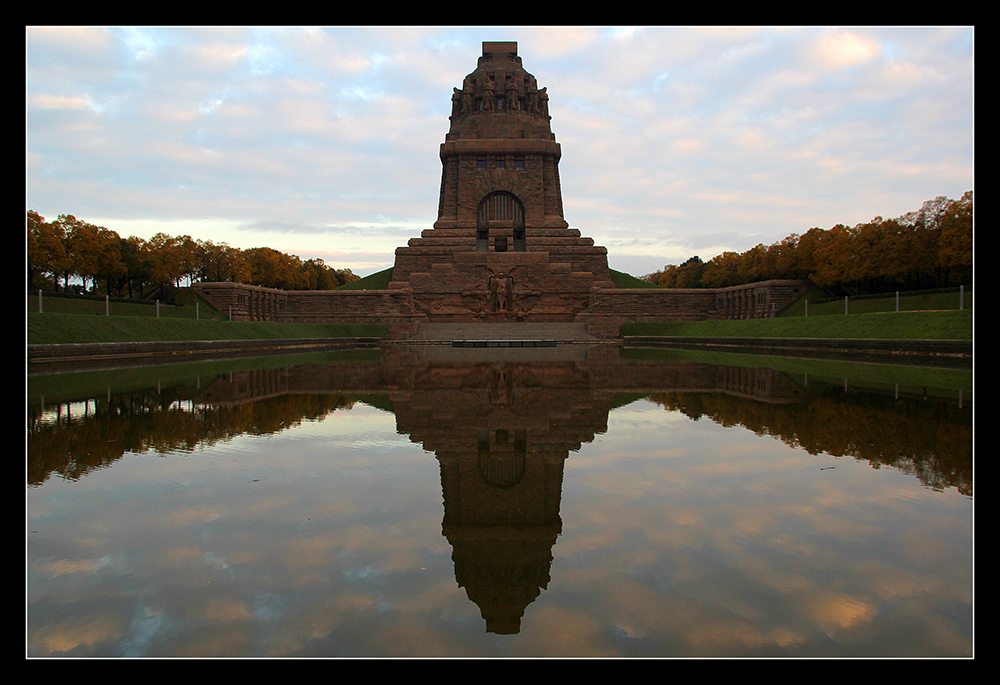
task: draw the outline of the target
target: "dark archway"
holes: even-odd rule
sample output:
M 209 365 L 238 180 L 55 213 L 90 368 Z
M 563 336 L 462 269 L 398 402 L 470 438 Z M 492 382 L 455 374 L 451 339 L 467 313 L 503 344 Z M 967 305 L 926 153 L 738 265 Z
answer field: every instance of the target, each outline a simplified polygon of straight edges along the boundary
M 480 202 L 477 212 L 477 251 L 488 251 L 489 237 L 489 229 L 503 228 L 502 235 L 495 235 L 495 251 L 506 251 L 508 235 L 512 238 L 514 251 L 526 251 L 524 208 L 522 202 L 512 193 L 504 191 L 496 191 L 488 195 Z

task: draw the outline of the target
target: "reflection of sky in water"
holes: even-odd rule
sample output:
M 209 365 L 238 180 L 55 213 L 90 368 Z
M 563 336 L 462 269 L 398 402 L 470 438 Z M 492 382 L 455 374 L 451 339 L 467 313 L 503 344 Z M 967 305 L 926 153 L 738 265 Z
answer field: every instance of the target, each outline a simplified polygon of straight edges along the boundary
M 607 439 L 584 465 L 580 459 L 567 466 L 562 513 L 566 525 L 557 547 L 553 575 L 569 593 L 622 612 L 621 635 L 671 637 L 679 654 L 775 652 L 810 645 L 819 653 L 838 653 L 838 648 L 857 649 L 857 654 L 879 654 L 879 648 L 903 637 L 893 622 L 908 615 L 922 635 L 909 635 L 915 655 L 930 645 L 959 650 L 966 636 L 945 631 L 934 609 L 959 610 L 970 599 L 970 565 L 956 561 L 971 559 L 971 502 L 952 493 L 936 493 L 920 487 L 911 476 L 889 469 L 873 470 L 865 463 L 785 448 L 775 439 L 684 417 L 654 429 L 657 406 L 640 402 L 611 415 Z M 620 427 L 649 429 L 638 441 Z M 930 605 L 924 600 L 928 582 L 938 594 Z
M 456 584 L 451 546 L 442 535 L 442 476 L 435 456 L 396 432 L 395 416 L 361 404 L 268 436 L 241 436 L 184 454 L 133 455 L 71 483 L 54 478 L 29 493 L 28 654 L 261 656 L 496 655 L 500 656 L 961 654 L 968 651 L 971 629 L 955 616 L 968 616 L 971 591 L 971 499 L 922 487 L 910 474 L 790 448 L 775 439 L 670 412 L 643 400 L 610 413 L 607 432 L 569 454 L 565 465 L 560 512 L 564 528 L 554 547 L 550 583 L 527 609 L 517 636 L 486 635 L 478 609 Z

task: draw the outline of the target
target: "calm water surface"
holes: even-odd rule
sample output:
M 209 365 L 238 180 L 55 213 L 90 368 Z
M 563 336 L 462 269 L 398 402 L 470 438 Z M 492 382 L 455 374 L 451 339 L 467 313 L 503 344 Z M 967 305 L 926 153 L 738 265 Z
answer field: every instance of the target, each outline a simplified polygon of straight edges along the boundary
M 33 657 L 680 656 L 968 657 L 973 653 L 972 372 L 766 359 L 710 364 L 691 354 L 626 352 L 610 347 L 495 354 L 427 347 L 155 368 L 29 376 L 26 553 L 27 654 Z

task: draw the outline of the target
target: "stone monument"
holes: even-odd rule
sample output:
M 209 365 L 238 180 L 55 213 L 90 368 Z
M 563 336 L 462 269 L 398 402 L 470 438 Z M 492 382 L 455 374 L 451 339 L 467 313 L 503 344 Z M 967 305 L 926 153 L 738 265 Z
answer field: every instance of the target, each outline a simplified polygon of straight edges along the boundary
M 807 290 L 807 281 L 775 280 L 717 289 L 624 288 L 615 284 L 609 271 L 607 250 L 569 226 L 564 216 L 559 170 L 561 150 L 551 130 L 548 93 L 522 65 L 516 42 L 485 42 L 477 66 L 451 94 L 450 128 L 439 152 L 442 167 L 437 221 L 396 251 L 392 279 L 385 290 L 284 291 L 236 283 L 196 283 L 193 287 L 202 297 L 235 320 L 271 320 L 295 323 L 389 323 L 392 337 L 410 337 L 424 323 L 496 322 L 571 322 L 585 325 L 589 335 L 616 339 L 624 322 L 759 318 L 773 316 Z
M 430 321 L 570 321 L 589 306 L 591 287 L 611 287 L 606 250 L 570 227 L 564 217 L 559 175 L 560 146 L 551 130 L 547 93 L 523 67 L 515 42 L 484 42 L 477 68 L 465 77 L 461 88 L 454 88 L 449 131 L 440 149 L 442 169 L 437 222 L 396 252 L 391 288 L 412 288 L 414 307 Z

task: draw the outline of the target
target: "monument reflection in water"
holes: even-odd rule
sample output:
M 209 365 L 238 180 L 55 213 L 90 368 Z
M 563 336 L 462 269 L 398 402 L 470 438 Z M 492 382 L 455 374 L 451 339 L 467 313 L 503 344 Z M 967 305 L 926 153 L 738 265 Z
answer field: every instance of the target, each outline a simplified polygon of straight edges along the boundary
M 467 655 L 602 656 L 849 655 L 966 656 L 971 648 L 971 397 L 945 401 L 845 391 L 770 369 L 622 357 L 614 345 L 524 350 L 457 350 L 438 347 L 387 347 L 370 358 L 345 362 L 310 361 L 234 372 L 124 394 L 108 393 L 87 404 L 86 415 L 66 415 L 70 404 L 32 394 L 29 409 L 28 653 L 33 656 Z M 303 577 L 282 590 L 271 569 L 243 582 L 231 549 L 227 580 L 170 590 L 153 588 L 184 583 L 167 568 L 180 557 L 219 558 L 225 545 L 194 551 L 156 531 L 185 507 L 130 517 L 133 530 L 116 541 L 110 533 L 88 553 L 78 526 L 107 530 L 118 509 L 110 500 L 138 498 L 111 476 L 133 454 L 199 454 L 198 464 L 182 465 L 173 458 L 143 466 L 146 479 L 163 478 L 164 487 L 218 480 L 206 494 L 222 508 L 243 509 L 256 495 L 236 495 L 238 472 L 206 475 L 203 459 L 238 461 L 222 446 L 241 434 L 276 436 L 351 407 L 358 398 L 393 411 L 396 429 L 438 459 L 443 509 L 440 531 L 450 548 L 454 579 L 486 623 L 456 628 L 445 616 L 458 610 L 420 580 L 400 581 L 394 606 L 441 602 L 403 639 L 399 615 L 342 603 L 327 627 L 284 625 L 280 631 L 304 631 L 310 638 L 262 641 L 262 598 L 285 594 L 282 613 L 294 614 L 287 603 L 323 604 L 307 594 Z M 588 541 L 578 530 L 567 544 L 564 589 L 552 591 L 554 549 L 563 531 L 562 499 L 568 458 L 604 437 L 615 408 L 646 397 L 686 421 L 708 416 L 718 426 L 739 426 L 809 453 L 853 457 L 855 463 L 892 467 L 924 491 L 944 494 L 960 529 L 941 531 L 942 520 L 905 523 L 885 518 L 886 536 L 916 556 L 942 536 L 960 552 L 940 575 L 907 577 L 906 583 L 936 584 L 897 603 L 887 590 L 882 607 L 867 606 L 852 594 L 866 564 L 876 576 L 887 550 L 852 550 L 844 560 L 831 552 L 856 544 L 854 533 L 794 532 L 789 521 L 774 521 L 764 537 L 746 536 L 744 545 L 768 545 L 768 554 L 785 556 L 779 575 L 737 595 L 736 568 L 721 560 L 702 590 L 687 586 L 694 565 L 687 554 L 712 556 L 713 520 L 733 502 L 711 501 L 720 473 L 696 481 L 697 493 L 662 482 L 670 491 L 619 490 L 634 474 L 609 471 L 591 503 L 574 501 L 573 511 L 616 512 L 649 539 L 628 548 L 614 575 L 601 579 L 602 556 L 623 553 L 596 541 L 626 523 L 611 520 Z M 243 516 L 229 535 L 243 540 L 244 569 L 278 541 L 256 532 L 268 513 Z M 796 589 L 814 569 L 809 554 L 832 555 L 821 595 L 797 599 Z M 703 505 L 676 504 L 688 521 L 644 519 L 650 498 L 666 508 L 665 498 L 701 500 Z M 539 608 L 539 622 L 557 624 L 521 631 L 534 603 L 548 593 L 565 613 L 555 620 L 552 607 Z M 285 456 L 277 467 L 315 481 L 324 465 Z M 408 484 L 386 476 L 365 498 L 405 498 Z M 74 492 L 102 479 L 107 514 Z M 670 554 L 675 541 L 660 536 L 665 525 L 699 540 Z M 138 548 L 148 546 L 164 567 L 138 569 Z M 708 453 L 703 468 L 737 470 L 737 465 Z M 247 628 L 246 639 L 217 621 L 220 611 Z M 599 591 L 583 595 L 578 579 L 590 573 Z M 650 616 L 656 595 L 670 607 L 669 615 Z M 797 488 L 796 477 L 774 474 L 781 488 Z M 812 473 L 844 464 L 828 459 L 809 467 Z M 111 583 L 115 558 L 130 569 Z M 370 503 L 369 517 L 385 516 L 386 504 Z M 191 524 L 207 547 L 208 523 Z M 323 509 L 304 505 L 311 523 Z M 776 518 L 763 499 L 752 507 Z M 313 591 L 321 595 L 334 590 L 320 582 Z M 507 636 L 511 643 L 490 642 L 488 635 Z M 149 635 L 139 642 L 137 625 L 145 625 Z M 761 550 L 746 548 L 746 560 L 757 558 Z M 704 593 L 734 596 L 713 598 L 706 609 Z M 581 635 L 580 621 L 599 634 Z M 810 553 L 813 537 L 826 540 Z M 916 564 L 937 567 L 937 557 Z M 377 447 L 368 466 L 378 467 Z M 774 541 L 790 535 L 791 547 Z M 917 609 L 908 605 L 926 592 Z M 900 497 L 894 485 L 884 496 Z M 748 478 L 746 491 L 760 486 Z

